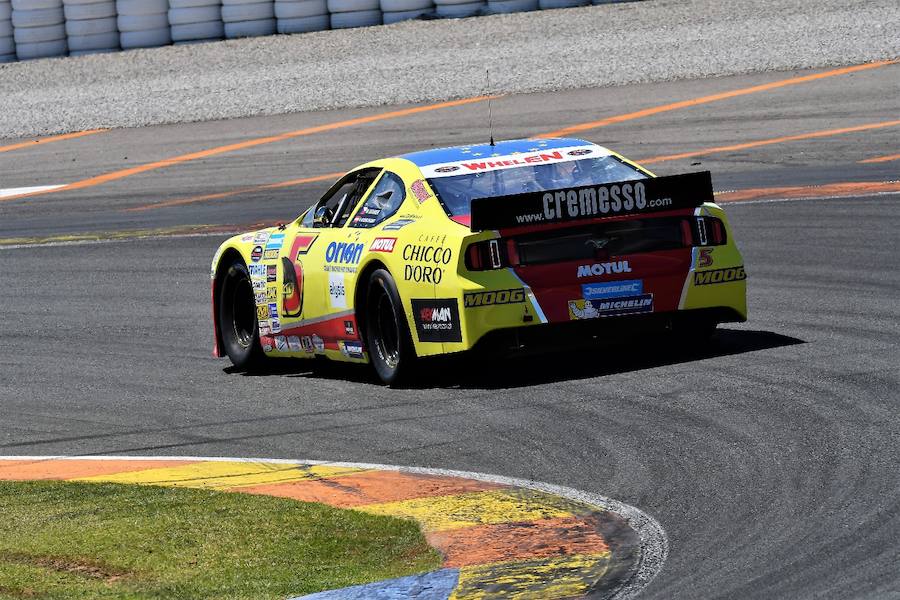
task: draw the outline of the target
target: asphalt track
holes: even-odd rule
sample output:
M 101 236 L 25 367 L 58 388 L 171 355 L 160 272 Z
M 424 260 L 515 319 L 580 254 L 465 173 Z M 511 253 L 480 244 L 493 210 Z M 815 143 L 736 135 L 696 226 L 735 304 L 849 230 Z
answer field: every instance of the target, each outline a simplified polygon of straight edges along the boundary
M 831 198 L 735 203 L 726 206 L 747 265 L 750 321 L 724 327 L 707 350 L 691 354 L 631 343 L 586 354 L 549 356 L 512 363 L 424 363 L 425 380 L 419 389 L 389 390 L 374 383 L 367 370 L 281 368 L 266 376 L 238 376 L 210 355 L 208 264 L 222 234 L 77 245 L 53 244 L 0 250 L 0 344 L 0 454 L 110 454 L 270 456 L 385 463 L 485 472 L 564 485 L 615 498 L 655 516 L 669 534 L 669 558 L 642 598 L 900 598 L 900 494 L 900 351 L 900 271 L 897 267 L 900 193 L 862 193 Z M 327 181 L 259 190 L 265 185 L 337 172 L 374 157 L 427 147 L 487 139 L 487 103 L 474 102 L 236 149 L 73 190 L 0 201 L 0 244 L 23 238 L 67 238 L 85 233 L 235 225 L 291 219 L 327 186 Z M 674 108 L 579 132 L 638 160 L 789 137 L 796 138 L 652 163 L 659 175 L 701 168 L 713 171 L 716 190 L 899 180 L 900 160 L 862 161 L 900 153 L 900 110 L 900 65 L 892 64 Z M 391 110 L 366 109 L 113 131 L 0 152 L 0 189 L 65 184 L 187 153 Z M 504 138 L 534 135 L 633 111 L 809 75 L 800 71 L 510 97 L 493 100 L 495 135 Z M 862 126 L 868 129 L 817 134 Z

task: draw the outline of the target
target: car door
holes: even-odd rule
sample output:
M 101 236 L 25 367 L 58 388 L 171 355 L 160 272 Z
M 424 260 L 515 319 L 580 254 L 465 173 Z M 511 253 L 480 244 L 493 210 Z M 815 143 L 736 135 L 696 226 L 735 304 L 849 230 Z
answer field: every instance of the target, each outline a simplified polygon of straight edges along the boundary
M 288 348 L 290 352 L 311 355 L 339 349 L 338 340 L 345 331 L 344 319 L 350 312 L 343 286 L 344 272 L 352 270 L 362 256 L 362 247 L 346 239 L 346 231 L 342 227 L 357 204 L 380 173 L 380 169 L 368 168 L 352 172 L 342 178 L 325 193 L 322 198 L 301 217 L 286 228 L 280 263 L 280 302 L 281 332 L 272 331 L 283 336 L 283 340 L 276 339 L 276 344 Z

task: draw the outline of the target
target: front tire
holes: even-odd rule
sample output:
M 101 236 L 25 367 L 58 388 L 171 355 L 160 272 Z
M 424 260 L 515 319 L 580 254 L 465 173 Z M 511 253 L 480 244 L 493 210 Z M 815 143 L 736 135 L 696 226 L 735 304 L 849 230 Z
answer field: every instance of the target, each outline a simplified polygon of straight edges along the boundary
M 408 377 L 415 359 L 415 353 L 399 294 L 395 283 L 389 272 L 383 269 L 377 269 L 369 278 L 366 307 L 366 338 L 370 359 L 377 374 L 382 381 L 391 386 L 396 386 Z
M 242 370 L 251 370 L 260 366 L 265 357 L 260 344 L 254 291 L 246 266 L 241 261 L 235 261 L 228 268 L 219 286 L 218 311 L 219 327 L 225 352 L 235 367 Z

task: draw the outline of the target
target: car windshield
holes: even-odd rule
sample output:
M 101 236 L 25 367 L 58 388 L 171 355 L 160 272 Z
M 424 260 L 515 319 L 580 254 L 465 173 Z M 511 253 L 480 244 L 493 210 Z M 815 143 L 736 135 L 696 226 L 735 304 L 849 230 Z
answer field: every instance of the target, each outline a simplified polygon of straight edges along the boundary
M 470 215 L 471 202 L 474 198 L 494 197 L 575 187 L 646 178 L 646 174 L 612 155 L 578 160 L 485 171 L 451 176 L 433 177 L 428 180 L 450 217 Z

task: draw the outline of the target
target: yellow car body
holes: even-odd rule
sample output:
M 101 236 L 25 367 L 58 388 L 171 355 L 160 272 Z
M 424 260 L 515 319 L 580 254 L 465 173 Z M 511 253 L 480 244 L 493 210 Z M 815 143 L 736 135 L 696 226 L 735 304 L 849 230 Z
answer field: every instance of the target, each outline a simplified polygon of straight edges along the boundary
M 365 329 L 366 291 L 372 272 L 383 269 L 394 279 L 416 357 L 469 351 L 493 332 L 520 332 L 576 321 L 635 323 L 641 318 L 704 314 L 708 323 L 746 320 L 746 284 L 742 258 L 723 210 L 711 201 L 711 186 L 703 192 L 704 201 L 646 213 L 615 214 L 590 205 L 597 193 L 606 198 L 606 188 L 595 186 L 587 197 L 587 213 L 581 214 L 572 193 L 553 196 L 554 189 L 533 189 L 532 171 L 565 168 L 565 163 L 590 158 L 607 170 L 634 172 L 628 179 L 650 184 L 655 176 L 618 154 L 580 139 L 526 140 L 439 150 L 373 161 L 351 171 L 303 215 L 288 224 L 234 236 L 221 244 L 212 262 L 213 300 L 217 355 L 223 356 L 221 310 L 221 281 L 230 264 L 243 263 L 250 277 L 256 308 L 256 340 L 266 356 L 307 359 L 322 355 L 336 361 L 368 362 L 370 351 Z M 481 192 L 469 190 L 489 181 L 516 181 L 528 194 L 481 199 L 464 198 Z M 532 221 L 500 222 L 520 196 L 540 208 Z M 471 201 L 471 214 L 452 214 L 450 202 Z M 473 230 L 476 214 L 501 220 Z M 548 223 L 554 217 L 562 218 L 567 211 L 572 220 Z M 697 240 L 700 225 L 711 230 Z M 334 200 L 344 187 L 349 190 L 342 199 Z M 342 214 L 328 213 L 332 202 Z M 625 191 L 639 185 L 624 183 Z M 683 241 L 674 239 L 678 227 Z

